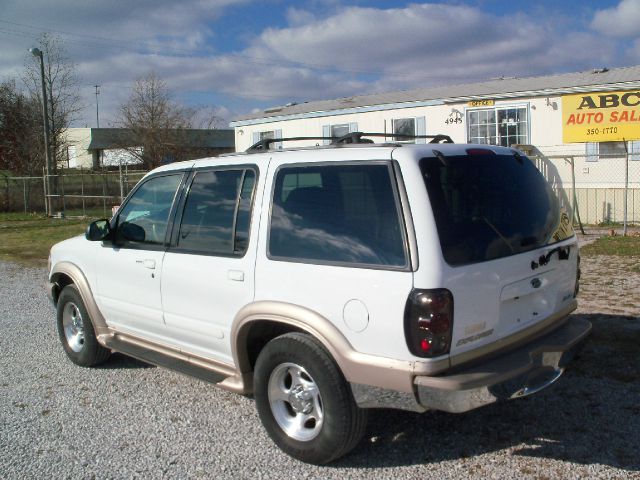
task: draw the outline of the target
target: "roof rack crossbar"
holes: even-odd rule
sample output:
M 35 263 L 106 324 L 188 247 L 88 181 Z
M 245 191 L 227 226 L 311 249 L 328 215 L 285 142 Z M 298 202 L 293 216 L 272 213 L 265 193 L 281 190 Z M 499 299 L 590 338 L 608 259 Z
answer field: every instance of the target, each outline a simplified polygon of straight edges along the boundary
M 249 147 L 246 151 L 247 153 L 260 152 L 268 150 L 271 144 L 287 141 L 320 140 L 326 142 L 330 145 L 357 144 L 368 144 L 373 143 L 372 139 L 363 137 L 378 137 L 391 138 L 393 142 L 402 139 L 430 139 L 430 143 L 454 143 L 450 136 L 441 134 L 431 135 L 417 135 L 361 132 L 352 132 L 339 137 L 329 136 L 308 136 L 280 138 L 266 138 L 259 141 Z
M 399 134 L 364 132 L 352 132 L 339 138 L 332 143 L 336 144 L 347 143 L 372 143 L 372 141 L 362 137 L 379 137 L 390 138 L 394 141 L 398 141 L 398 139 L 418 139 L 423 138 L 432 140 L 428 143 L 454 143 L 450 136 L 441 134 L 431 135 L 421 135 Z
M 259 152 L 269 150 L 270 145 L 275 143 L 279 143 L 285 141 L 292 141 L 315 140 L 320 140 L 325 141 L 327 140 L 332 142 L 340 137 L 311 136 L 310 136 L 304 136 L 300 137 L 274 138 L 266 138 L 259 141 L 250 146 L 246 151 L 248 153 L 255 152 Z

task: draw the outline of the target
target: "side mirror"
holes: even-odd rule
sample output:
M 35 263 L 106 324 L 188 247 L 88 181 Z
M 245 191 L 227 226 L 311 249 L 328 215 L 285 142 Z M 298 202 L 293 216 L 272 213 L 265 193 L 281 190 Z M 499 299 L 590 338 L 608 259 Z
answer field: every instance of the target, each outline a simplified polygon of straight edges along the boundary
M 129 241 L 144 242 L 146 236 L 144 228 L 134 223 L 125 222 L 118 226 L 117 232 L 119 237 Z
M 85 233 L 85 238 L 90 241 L 101 241 L 105 239 L 110 235 L 111 231 L 109 220 L 104 219 L 100 219 L 93 222 L 89 225 Z

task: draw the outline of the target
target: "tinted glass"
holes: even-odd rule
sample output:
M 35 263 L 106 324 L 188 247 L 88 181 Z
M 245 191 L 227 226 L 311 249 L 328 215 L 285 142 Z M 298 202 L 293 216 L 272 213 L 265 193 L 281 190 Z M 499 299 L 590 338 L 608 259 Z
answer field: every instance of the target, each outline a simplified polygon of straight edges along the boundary
M 224 171 L 203 171 L 196 174 L 189 190 L 185 205 L 178 238 L 178 247 L 190 250 L 214 253 L 227 254 L 234 254 L 234 223 L 238 196 L 240 192 L 240 184 L 243 177 L 243 170 L 226 170 Z
M 543 177 L 527 157 L 502 156 L 489 154 L 421 159 L 420 165 L 431 203 L 445 260 L 452 265 L 461 265 L 485 261 L 524 252 L 570 237 L 573 233 L 568 217 L 560 212 L 556 198 Z
M 269 241 L 269 252 L 271 256 L 332 263 L 355 263 L 401 267 L 406 265 L 404 237 L 399 218 L 396 198 L 388 164 L 369 165 L 312 166 L 297 168 L 283 168 L 277 173 L 272 210 Z
M 146 181 L 137 189 L 121 211 L 118 218 L 118 227 L 119 231 L 130 229 L 131 225 L 139 227 L 144 231 L 144 240 L 139 243 L 152 244 L 160 244 L 164 242 L 168 221 L 168 216 L 179 184 L 182 178 L 182 173 L 178 174 L 155 177 Z
M 245 174 L 241 191 L 239 202 L 238 212 L 236 222 L 235 234 L 234 253 L 241 254 L 245 252 L 248 246 L 251 216 L 251 211 L 253 200 L 253 195 L 255 183 L 255 172 L 251 170 L 247 170 Z

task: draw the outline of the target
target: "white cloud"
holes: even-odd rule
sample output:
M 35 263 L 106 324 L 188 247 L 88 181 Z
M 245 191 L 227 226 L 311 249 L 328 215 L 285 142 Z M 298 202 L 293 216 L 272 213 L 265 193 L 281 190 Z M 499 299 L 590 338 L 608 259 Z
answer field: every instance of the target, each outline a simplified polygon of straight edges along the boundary
M 640 19 L 640 0 L 622 0 L 616 7 L 600 10 L 596 12 L 590 26 L 600 33 L 607 36 L 614 37 L 637 37 L 640 35 L 639 31 Z
M 314 21 L 300 11 L 295 13 L 293 27 L 265 30 L 255 41 L 249 51 L 253 56 L 272 58 L 276 61 L 298 62 L 299 66 L 332 68 L 346 77 L 369 72 L 374 78 L 373 89 L 396 89 L 454 82 L 460 83 L 500 76 L 518 76 L 586 68 L 611 56 L 613 44 L 588 33 L 562 32 L 545 25 L 540 19 L 523 15 L 499 16 L 489 14 L 472 7 L 441 4 L 414 4 L 405 8 L 381 9 L 352 7 L 330 16 Z
M 252 37 L 239 37 L 231 52 L 217 45 L 225 8 L 245 3 L 248 15 L 251 10 L 248 0 L 185 0 L 179 3 L 166 0 L 111 1 L 80 8 L 75 0 L 60 0 L 52 4 L 47 0 L 6 0 L 0 27 L 3 48 L 0 54 L 0 77 L 15 76 L 25 61 L 33 61 L 27 52 L 44 25 L 61 34 L 82 79 L 81 92 L 87 105 L 84 123 L 92 124 L 95 119 L 94 83 L 102 85 L 100 100 L 101 125 L 113 120 L 116 109 L 128 96 L 135 79 L 154 70 L 183 101 L 216 104 L 228 108 L 219 114 L 232 118 L 237 110 L 243 113 L 258 105 L 341 97 L 373 92 L 477 81 L 500 76 L 521 76 L 580 70 L 602 65 L 614 66 L 621 56 L 616 50 L 616 40 L 585 31 L 573 31 L 545 23 L 537 16 L 521 14 L 493 15 L 474 7 L 446 4 L 411 4 L 404 8 L 377 8 L 343 7 L 339 1 L 320 2 L 312 0 L 308 8 L 289 8 L 285 13 L 288 26 L 257 29 Z M 630 49 L 624 59 L 640 57 Z M 239 41 L 249 44 L 244 50 Z

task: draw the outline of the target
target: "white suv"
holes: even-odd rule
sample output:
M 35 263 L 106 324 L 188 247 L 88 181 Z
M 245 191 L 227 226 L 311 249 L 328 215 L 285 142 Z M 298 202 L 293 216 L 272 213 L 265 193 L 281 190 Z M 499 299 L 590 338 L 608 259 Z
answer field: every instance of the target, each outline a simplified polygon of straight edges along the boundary
M 556 380 L 591 327 L 587 321 L 569 316 L 576 306 L 580 255 L 569 220 L 534 163 L 514 149 L 484 145 L 440 144 L 358 144 L 265 151 L 266 142 L 245 153 L 167 165 L 150 172 L 134 189 L 112 219 L 92 222 L 85 235 L 56 244 L 50 254 L 49 293 L 57 308 L 58 331 L 66 353 L 78 365 L 91 366 L 106 360 L 112 350 L 201 378 L 233 392 L 254 395 L 260 418 L 273 441 L 289 455 L 316 464 L 332 461 L 355 447 L 365 431 L 367 408 L 397 408 L 421 412 L 432 409 L 459 413 L 499 400 L 532 394 Z

